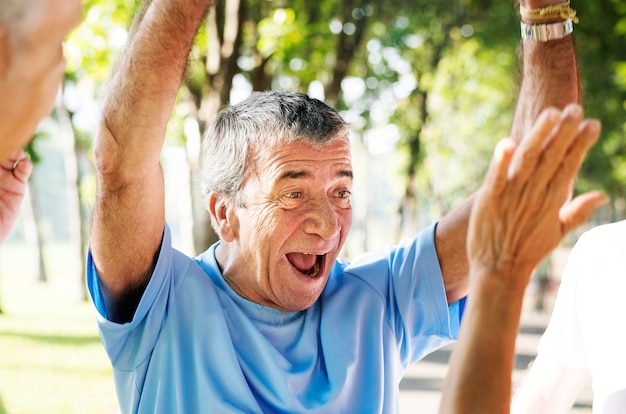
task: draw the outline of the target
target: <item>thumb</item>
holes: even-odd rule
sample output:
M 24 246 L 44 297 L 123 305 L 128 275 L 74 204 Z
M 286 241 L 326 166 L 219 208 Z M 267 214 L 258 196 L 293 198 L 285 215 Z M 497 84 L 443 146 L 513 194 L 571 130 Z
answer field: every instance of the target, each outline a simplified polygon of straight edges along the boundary
M 592 191 L 578 196 L 561 208 L 559 215 L 562 227 L 562 235 L 564 236 L 577 227 L 589 219 L 597 207 L 601 206 L 609 201 L 608 197 L 602 193 L 596 191 Z

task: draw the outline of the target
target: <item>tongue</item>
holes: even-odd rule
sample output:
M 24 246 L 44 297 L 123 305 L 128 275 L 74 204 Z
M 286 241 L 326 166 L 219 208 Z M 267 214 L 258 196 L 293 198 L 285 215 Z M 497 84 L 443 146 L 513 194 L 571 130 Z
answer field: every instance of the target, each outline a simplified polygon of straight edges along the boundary
M 291 264 L 297 269 L 301 272 L 305 273 L 311 269 L 315 266 L 317 260 L 317 256 L 313 254 L 291 253 L 286 255 Z

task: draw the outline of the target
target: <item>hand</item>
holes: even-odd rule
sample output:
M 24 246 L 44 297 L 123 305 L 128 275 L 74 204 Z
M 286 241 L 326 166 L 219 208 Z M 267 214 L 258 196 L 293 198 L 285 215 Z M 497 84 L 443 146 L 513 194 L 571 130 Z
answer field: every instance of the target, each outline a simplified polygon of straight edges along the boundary
M 32 171 L 33 166 L 31 161 L 25 157 L 24 151 L 20 149 L 13 152 L 7 160 L 0 164 L 0 243 L 4 241 L 11 231 L 14 224 L 18 217 L 20 208 L 25 192 L 28 179 Z
M 601 129 L 598 120 L 582 120 L 583 114 L 579 105 L 569 105 L 561 112 L 553 108 L 543 111 L 530 133 L 516 149 L 516 144 L 510 139 L 504 139 L 498 144 L 483 186 L 479 192 L 471 214 L 468 232 L 468 254 L 472 274 L 495 275 L 512 284 L 523 283 L 517 287 L 525 287 L 533 270 L 550 251 L 555 248 L 566 234 L 589 218 L 595 208 L 607 201 L 605 196 L 597 192 L 589 192 L 570 200 L 572 183 L 587 151 L 597 140 Z

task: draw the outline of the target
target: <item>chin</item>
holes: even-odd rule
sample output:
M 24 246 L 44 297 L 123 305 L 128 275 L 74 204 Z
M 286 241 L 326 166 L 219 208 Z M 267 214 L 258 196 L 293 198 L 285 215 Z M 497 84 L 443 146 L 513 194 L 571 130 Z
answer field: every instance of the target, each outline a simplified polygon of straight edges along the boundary
M 324 285 L 320 289 L 315 292 L 310 291 L 305 294 L 301 294 L 295 301 L 294 305 L 298 306 L 298 310 L 303 310 L 307 309 L 311 307 L 318 301 L 321 296 L 323 291 L 326 284 L 326 279 L 324 279 Z
M 281 307 L 283 311 L 291 312 L 295 312 L 302 311 L 306 310 L 313 306 L 321 296 L 321 291 L 315 295 L 307 294 L 301 294 L 296 296 L 292 296 L 290 302 L 284 302 Z

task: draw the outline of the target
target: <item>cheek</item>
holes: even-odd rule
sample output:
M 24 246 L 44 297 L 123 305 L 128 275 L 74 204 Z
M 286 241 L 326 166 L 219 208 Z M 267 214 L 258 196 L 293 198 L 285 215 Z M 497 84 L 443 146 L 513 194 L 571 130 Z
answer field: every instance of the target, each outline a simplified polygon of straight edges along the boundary
M 278 226 L 280 219 L 280 215 L 278 209 L 272 206 L 261 208 L 256 212 L 256 220 L 259 228 L 265 231 L 273 231 Z
M 352 224 L 352 212 L 350 208 L 348 211 L 343 210 L 342 212 L 338 214 L 338 219 L 340 227 L 340 244 L 339 248 L 341 249 L 346 240 Z
M 338 220 L 340 224 L 342 232 L 347 233 L 351 227 L 352 221 L 352 209 L 350 208 L 348 209 L 344 209 L 338 212 L 337 214 Z
M 259 206 L 253 209 L 250 209 L 250 213 L 246 220 L 247 228 L 243 229 L 242 237 L 247 237 L 250 241 L 254 240 L 257 243 L 262 243 L 264 248 L 267 247 L 267 239 L 274 238 L 281 227 L 279 210 L 277 208 L 270 206 Z

